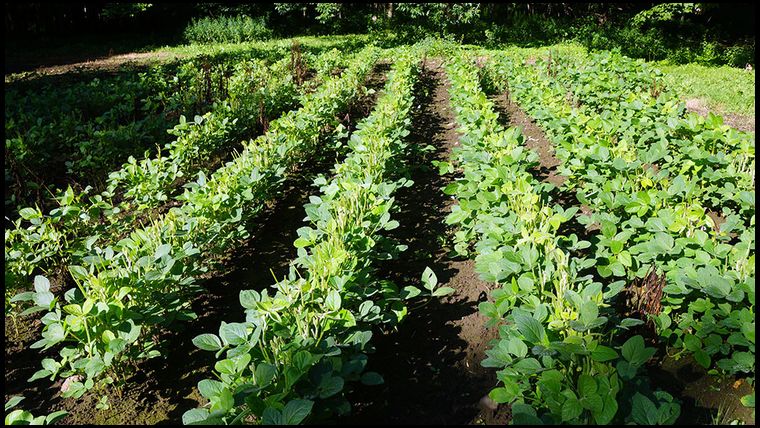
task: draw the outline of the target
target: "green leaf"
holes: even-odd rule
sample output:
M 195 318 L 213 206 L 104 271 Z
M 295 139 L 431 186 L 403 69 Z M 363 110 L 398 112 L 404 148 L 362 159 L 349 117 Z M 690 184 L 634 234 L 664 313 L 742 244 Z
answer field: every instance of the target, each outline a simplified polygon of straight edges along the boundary
M 222 342 L 216 335 L 212 334 L 202 334 L 196 337 L 191 341 L 195 346 L 203 350 L 210 351 L 217 351 L 222 349 Z
M 516 383 L 509 383 L 511 384 L 506 384 L 502 387 L 493 389 L 489 393 L 489 397 L 495 402 L 500 404 L 503 403 L 510 403 L 516 398 L 519 393 L 519 389 Z
M 592 376 L 585 374 L 581 374 L 578 380 L 578 391 L 581 398 L 586 397 L 590 395 L 595 394 L 597 390 L 597 386 L 596 382 Z
M 267 407 L 264 411 L 262 415 L 262 421 L 263 425 L 284 425 L 285 423 L 282 416 L 282 413 L 275 409 L 271 407 Z
M 198 384 L 198 389 L 202 396 L 210 400 L 220 395 L 224 387 L 223 383 L 215 380 L 203 379 Z
M 421 292 L 419 288 L 412 286 L 406 286 L 401 292 L 400 294 L 402 299 L 408 300 L 413 298 L 416 297 L 421 294 Z
M 311 241 L 302 237 L 298 237 L 294 242 L 294 246 L 297 248 L 302 248 L 306 247 L 311 244 Z
M 48 279 L 45 277 L 40 275 L 36 275 L 34 279 L 34 288 L 37 293 L 49 292 L 50 288 L 50 284 Z
M 246 342 L 248 337 L 247 329 L 248 323 L 225 323 L 223 322 L 220 327 L 220 335 L 223 341 L 232 345 L 240 345 Z
M 50 376 L 53 373 L 50 371 L 45 369 L 41 369 L 34 373 L 27 381 L 28 382 L 32 382 L 35 380 Z
M 325 305 L 329 311 L 338 311 L 341 306 L 341 297 L 338 291 L 334 290 L 330 290 L 325 300 Z
M 535 409 L 528 405 L 523 403 L 514 403 L 511 407 L 512 418 L 511 425 L 542 425 L 545 423 L 540 419 L 538 418 Z
M 40 217 L 35 209 L 28 207 L 26 207 L 18 211 L 18 214 L 25 220 L 31 220 L 29 219 Z
M 519 361 L 512 366 L 516 370 L 524 374 L 531 374 L 538 373 L 542 368 L 541 364 L 534 358 L 527 358 Z
M 450 287 L 439 287 L 433 291 L 432 296 L 436 297 L 440 297 L 444 296 L 449 295 L 455 292 L 455 289 L 454 289 Z
M 515 337 L 509 339 L 507 347 L 508 351 L 509 352 L 519 358 L 523 358 L 527 355 L 528 349 L 527 345 L 521 340 Z
M 212 402 L 210 410 L 212 416 L 221 416 L 227 414 L 233 408 L 234 404 L 234 398 L 231 391 L 227 388 L 223 388 L 215 398 Z
M 197 408 L 186 411 L 183 415 L 182 418 L 183 425 L 187 425 L 202 424 L 209 417 L 209 413 L 207 409 Z
M 425 288 L 432 291 L 438 282 L 437 277 L 433 271 L 428 267 L 426 267 L 422 275 L 422 282 Z
M 286 425 L 298 425 L 310 414 L 313 406 L 313 402 L 309 400 L 299 399 L 294 399 L 287 403 L 282 412 L 283 422 Z
M 618 353 L 613 349 L 609 347 L 601 345 L 598 345 L 594 350 L 591 355 L 592 359 L 599 362 L 603 362 L 613 360 L 618 357 Z
M 755 393 L 753 392 L 752 394 L 746 395 L 742 397 L 741 398 L 741 402 L 743 406 L 751 408 L 755 408 Z
M 375 372 L 369 371 L 371 372 L 366 372 L 362 374 L 361 379 L 362 384 L 371 386 L 375 385 L 379 385 L 384 383 L 383 377 L 379 374 Z
M 702 341 L 697 337 L 691 334 L 686 334 L 683 339 L 684 347 L 688 350 L 693 352 L 698 350 L 702 348 Z
M 580 320 L 583 324 L 588 325 L 592 323 L 598 316 L 598 307 L 596 303 L 592 301 L 587 301 L 582 304 L 580 312 Z
M 620 360 L 622 361 L 618 361 L 616 367 L 620 376 L 625 380 L 630 380 L 636 375 L 637 367 L 632 365 L 627 361 Z
M 155 261 L 169 254 L 172 248 L 170 244 L 161 244 L 156 250 L 153 257 Z
M 578 399 L 571 397 L 566 400 L 563 404 L 561 410 L 561 417 L 563 422 L 570 421 L 574 420 L 582 414 L 583 408 L 580 403 Z
M 261 388 L 269 385 L 272 381 L 277 373 L 277 368 L 273 365 L 268 363 L 262 362 L 257 365 L 254 374 L 254 380 L 257 386 Z
M 13 396 L 6 402 L 5 407 L 5 409 L 6 413 L 9 409 L 14 407 L 20 403 L 25 398 L 22 396 Z
M 319 389 L 319 398 L 324 399 L 332 396 L 336 394 L 342 390 L 344 385 L 344 379 L 339 376 L 327 376 L 320 382 Z
M 30 425 L 33 419 L 32 413 L 21 409 L 17 409 L 8 414 L 5 418 L 5 425 Z
M 61 410 L 60 411 L 56 411 L 50 414 L 45 417 L 45 425 L 52 425 L 54 424 L 69 414 L 67 411 Z
M 597 424 L 602 425 L 606 425 L 610 423 L 617 413 L 618 407 L 617 401 L 613 395 L 607 395 L 603 397 L 604 405 L 601 412 L 598 413 L 594 413 L 594 418 Z
M 634 422 L 640 425 L 655 425 L 658 421 L 658 410 L 654 403 L 642 394 L 637 392 L 632 399 L 632 405 L 631 416 Z
M 257 304 L 260 300 L 260 295 L 257 291 L 253 290 L 241 290 L 239 294 L 239 298 L 241 305 L 246 309 L 255 309 Z
M 536 319 L 528 315 L 516 313 L 514 315 L 515 322 L 520 333 L 524 336 L 526 340 L 535 344 L 543 343 L 546 336 L 544 328 Z
M 643 337 L 640 334 L 627 340 L 622 347 L 622 355 L 631 365 L 638 366 L 647 361 L 654 353 L 655 349 L 653 348 L 645 348 Z
M 89 277 L 89 271 L 83 267 L 77 265 L 69 266 L 69 270 L 73 278 L 79 281 L 86 281 Z
M 228 359 L 224 359 L 219 361 L 215 363 L 214 368 L 217 372 L 224 374 L 228 374 L 232 375 L 236 373 L 236 369 L 235 364 L 232 360 Z
M 640 320 L 641 319 L 629 318 L 625 318 L 620 322 L 619 326 L 626 329 L 630 327 L 636 326 L 639 325 L 644 324 L 644 321 Z
M 693 352 L 693 354 L 695 361 L 703 367 L 707 369 L 710 367 L 711 363 L 711 359 L 709 355 L 703 350 L 699 349 Z

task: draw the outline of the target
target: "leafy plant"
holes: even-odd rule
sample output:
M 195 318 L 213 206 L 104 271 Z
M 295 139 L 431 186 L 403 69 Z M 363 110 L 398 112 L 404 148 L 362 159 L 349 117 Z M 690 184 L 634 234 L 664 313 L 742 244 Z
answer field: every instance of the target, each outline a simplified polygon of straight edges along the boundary
M 19 404 L 24 398 L 23 396 L 13 396 L 6 402 L 5 407 L 6 416 L 5 417 L 5 425 L 51 425 L 60 420 L 69 413 L 65 411 L 57 411 L 45 416 L 45 415 L 35 417 L 28 411 L 18 409 L 12 410 L 9 414 L 8 412 Z

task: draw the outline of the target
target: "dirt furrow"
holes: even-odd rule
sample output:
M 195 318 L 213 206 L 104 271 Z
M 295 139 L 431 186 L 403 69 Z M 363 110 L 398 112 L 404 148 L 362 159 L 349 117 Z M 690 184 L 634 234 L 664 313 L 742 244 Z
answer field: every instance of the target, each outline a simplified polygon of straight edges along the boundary
M 414 186 L 398 190 L 397 198 L 401 211 L 395 215 L 401 226 L 389 235 L 409 247 L 398 259 L 385 262 L 379 267 L 379 277 L 392 280 L 399 285 L 418 284 L 423 271 L 427 265 L 436 273 L 440 285 L 454 288 L 456 292 L 447 298 L 431 301 L 423 307 L 411 308 L 408 317 L 396 332 L 378 334 L 372 339 L 377 351 L 369 357 L 368 370 L 378 371 L 385 377 L 385 384 L 378 386 L 356 385 L 348 397 L 353 404 L 352 415 L 338 422 L 349 424 L 467 424 L 491 415 L 482 415 L 478 402 L 496 383 L 495 372 L 480 366 L 488 342 L 497 336 L 496 330 L 485 328 L 486 318 L 478 312 L 477 305 L 488 298 L 488 284 L 479 279 L 472 260 L 451 260 L 444 242 L 447 229 L 444 220 L 454 202 L 440 191 L 453 177 L 441 177 L 432 165 L 432 160 L 449 160 L 452 149 L 459 144 L 455 118 L 449 102 L 449 84 L 440 60 L 428 60 L 425 64 L 415 102 L 411 140 L 419 148 L 431 145 L 434 149 L 426 154 L 418 154 L 409 160 Z

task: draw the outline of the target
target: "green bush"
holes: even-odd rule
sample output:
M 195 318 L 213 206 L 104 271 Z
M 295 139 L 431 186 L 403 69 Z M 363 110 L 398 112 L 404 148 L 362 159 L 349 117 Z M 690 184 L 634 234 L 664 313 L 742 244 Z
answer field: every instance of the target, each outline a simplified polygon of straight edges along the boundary
M 207 17 L 200 19 L 195 19 L 184 29 L 184 38 L 190 43 L 235 43 L 266 40 L 272 38 L 273 34 L 272 30 L 267 27 L 265 17 L 261 16 L 253 18 L 248 16 L 240 16 L 228 17 L 224 16 L 218 17 Z

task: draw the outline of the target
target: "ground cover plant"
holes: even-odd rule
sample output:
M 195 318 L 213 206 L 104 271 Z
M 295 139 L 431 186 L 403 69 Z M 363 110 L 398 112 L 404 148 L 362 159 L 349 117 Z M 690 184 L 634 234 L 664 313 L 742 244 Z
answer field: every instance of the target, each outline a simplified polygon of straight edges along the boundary
M 522 424 L 661 424 L 754 423 L 755 351 L 755 135 L 714 111 L 690 108 L 689 99 L 722 90 L 683 83 L 674 68 L 571 44 L 527 48 L 466 45 L 444 37 L 419 41 L 363 35 L 276 39 L 277 27 L 245 18 L 196 20 L 185 35 L 197 44 L 175 48 L 180 60 L 107 74 L 55 77 L 32 74 L 6 79 L 6 223 L 5 238 L 6 424 L 108 423 L 243 424 L 377 423 L 428 422 Z M 477 21 L 478 6 L 400 6 L 382 10 L 386 22 L 424 15 L 437 22 L 454 13 L 447 32 Z M 345 10 L 341 5 L 279 5 L 279 15 L 317 12 L 325 29 Z M 753 114 L 746 98 L 733 107 Z

